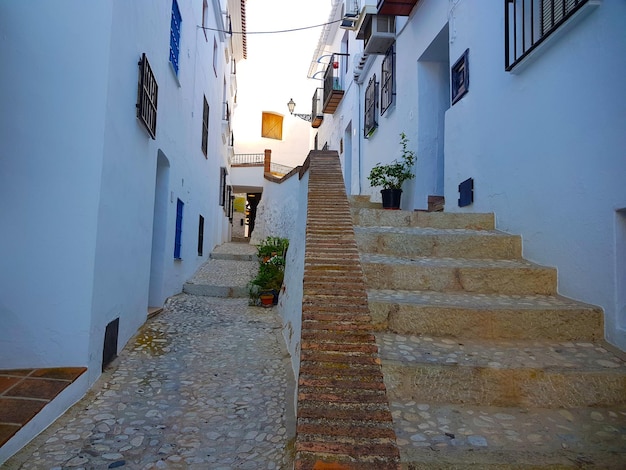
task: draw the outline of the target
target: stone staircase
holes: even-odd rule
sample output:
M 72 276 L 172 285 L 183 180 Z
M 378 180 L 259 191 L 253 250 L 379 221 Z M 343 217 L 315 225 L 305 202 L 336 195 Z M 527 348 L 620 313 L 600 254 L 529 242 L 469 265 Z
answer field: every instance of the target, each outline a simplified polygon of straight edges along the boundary
M 256 276 L 258 269 L 258 261 L 256 257 L 257 250 L 256 246 L 245 243 L 230 242 L 217 246 L 211 253 L 208 260 L 199 268 L 191 279 L 184 284 L 183 292 L 194 295 L 217 297 L 231 297 L 244 298 L 249 296 L 248 282 Z
M 408 469 L 525 468 L 626 468 L 626 363 L 621 355 L 603 341 L 603 315 L 601 309 L 557 295 L 557 271 L 521 259 L 521 238 L 494 230 L 494 215 L 386 211 L 369 202 L 367 197 L 351 197 L 352 217 L 368 293 L 369 307 L 375 329 L 403 467 Z

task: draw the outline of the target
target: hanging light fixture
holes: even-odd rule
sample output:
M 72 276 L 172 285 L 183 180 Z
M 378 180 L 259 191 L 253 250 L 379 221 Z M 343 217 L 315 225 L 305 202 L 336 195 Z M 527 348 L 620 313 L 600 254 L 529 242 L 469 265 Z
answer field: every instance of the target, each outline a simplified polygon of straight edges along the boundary
M 293 112 L 295 108 L 296 104 L 291 97 L 289 101 L 287 104 L 290 114 L 294 116 L 298 117 L 308 122 L 312 122 L 312 118 L 311 114 L 301 114 L 295 113 Z

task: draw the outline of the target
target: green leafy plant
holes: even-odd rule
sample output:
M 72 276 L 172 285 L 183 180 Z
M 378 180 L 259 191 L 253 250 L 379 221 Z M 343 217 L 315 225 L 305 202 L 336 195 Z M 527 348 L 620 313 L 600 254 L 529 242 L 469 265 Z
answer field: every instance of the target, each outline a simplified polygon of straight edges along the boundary
M 287 248 L 288 248 L 289 240 L 285 238 L 268 236 L 266 239 L 261 241 L 257 248 L 257 255 L 260 260 L 264 260 L 275 255 L 280 255 L 284 258 Z
M 408 149 L 408 139 L 403 131 L 400 135 L 401 139 L 400 142 L 402 149 L 402 155 L 400 159 L 395 159 L 390 163 L 385 165 L 378 163 L 372 168 L 368 178 L 372 187 L 381 187 L 384 189 L 401 189 L 403 182 L 416 177 L 412 170 L 416 159 L 414 151 Z
M 277 296 L 281 288 L 284 279 L 285 257 L 289 242 L 287 238 L 273 237 L 268 237 L 257 246 L 257 252 L 259 263 L 259 269 L 256 276 L 248 285 L 251 305 L 257 305 L 260 293 L 271 291 Z

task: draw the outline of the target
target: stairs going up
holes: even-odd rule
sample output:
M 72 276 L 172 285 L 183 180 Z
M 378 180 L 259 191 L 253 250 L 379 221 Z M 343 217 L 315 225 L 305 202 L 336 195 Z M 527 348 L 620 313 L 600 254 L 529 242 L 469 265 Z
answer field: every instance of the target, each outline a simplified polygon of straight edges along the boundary
M 520 468 L 626 468 L 626 364 L 624 356 L 603 341 L 603 315 L 601 309 L 557 295 L 557 270 L 528 262 L 521 257 L 521 238 L 495 230 L 493 214 L 384 211 L 361 196 L 351 197 L 351 212 L 367 289 L 369 307 L 375 329 L 403 467 L 409 469 Z
M 216 247 L 210 255 L 209 260 L 199 268 L 191 279 L 184 284 L 182 291 L 189 294 L 216 297 L 231 297 L 244 298 L 249 296 L 248 282 L 256 276 L 258 269 L 258 261 L 256 257 L 257 250 L 256 246 L 245 243 L 225 243 Z

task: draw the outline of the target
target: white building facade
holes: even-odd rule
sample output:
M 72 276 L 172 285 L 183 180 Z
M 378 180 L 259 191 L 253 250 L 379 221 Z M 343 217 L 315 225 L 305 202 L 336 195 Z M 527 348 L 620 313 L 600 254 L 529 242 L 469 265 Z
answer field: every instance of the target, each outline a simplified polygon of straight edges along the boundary
M 428 209 L 428 196 L 445 196 L 445 211 L 495 212 L 499 230 L 522 235 L 526 259 L 559 268 L 559 293 L 604 308 L 606 340 L 626 350 L 626 121 L 626 97 L 617 91 L 626 70 L 626 36 L 623 32 L 626 4 L 612 0 L 503 0 L 498 2 L 421 0 L 417 1 L 349 0 L 334 2 L 331 20 L 340 21 L 324 28 L 309 75 L 323 76 L 330 66 L 340 70 L 333 80 L 343 95 L 330 113 L 325 111 L 316 141 L 340 152 L 347 188 L 351 194 L 368 194 L 380 201 L 379 188 L 370 188 L 367 176 L 376 162 L 389 162 L 400 155 L 399 134 L 404 131 L 417 155 L 416 178 L 404 186 L 403 209 Z
M 0 80 L 0 180 L 2 229 L 0 233 L 0 369 L 79 366 L 88 368 L 73 396 L 78 399 L 101 373 L 106 357 L 105 330 L 114 333 L 113 355 L 123 347 L 145 321 L 149 307 L 161 307 L 168 296 L 177 294 L 217 244 L 228 240 L 230 232 L 227 163 L 232 147 L 231 118 L 236 87 L 234 63 L 245 58 L 245 34 L 230 37 L 229 28 L 245 32 L 245 0 L 174 0 L 147 2 L 65 0 L 61 2 L 3 2 L 0 6 L 0 59 L 4 65 Z

